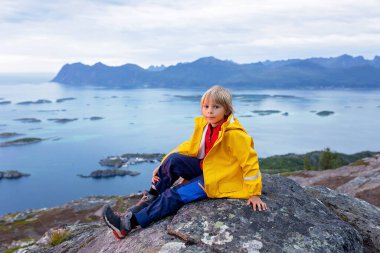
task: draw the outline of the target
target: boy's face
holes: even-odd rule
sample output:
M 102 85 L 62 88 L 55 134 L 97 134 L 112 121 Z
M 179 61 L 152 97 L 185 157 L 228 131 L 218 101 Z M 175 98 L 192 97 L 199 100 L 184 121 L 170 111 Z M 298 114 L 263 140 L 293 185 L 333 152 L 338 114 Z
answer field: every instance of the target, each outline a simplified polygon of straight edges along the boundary
M 211 99 L 206 99 L 202 105 L 202 114 L 208 123 L 209 123 L 214 127 L 221 123 L 224 119 L 224 118 L 227 113 L 225 109 L 222 105 L 216 103 Z

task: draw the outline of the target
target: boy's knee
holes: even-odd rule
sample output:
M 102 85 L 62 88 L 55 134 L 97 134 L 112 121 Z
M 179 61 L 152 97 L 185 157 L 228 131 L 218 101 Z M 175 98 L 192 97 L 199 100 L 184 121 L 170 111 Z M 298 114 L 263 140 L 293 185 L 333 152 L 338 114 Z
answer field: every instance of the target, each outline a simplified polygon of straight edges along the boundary
M 173 153 L 169 155 L 165 161 L 166 162 L 170 163 L 175 162 L 179 160 L 180 160 L 181 154 L 177 153 Z

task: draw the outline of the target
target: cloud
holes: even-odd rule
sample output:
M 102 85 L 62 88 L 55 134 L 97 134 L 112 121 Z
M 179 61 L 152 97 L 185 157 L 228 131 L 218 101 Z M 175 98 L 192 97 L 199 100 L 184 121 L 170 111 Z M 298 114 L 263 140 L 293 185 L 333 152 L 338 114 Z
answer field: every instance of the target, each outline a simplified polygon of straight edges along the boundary
M 191 0 L 175 1 L 94 1 L 88 0 L 76 1 L 72 0 L 62 1 L 3 0 L 0 9 L 0 34 L 4 35 L 0 43 L 0 72 L 57 72 L 64 63 L 80 61 L 89 64 L 101 61 L 109 65 L 120 65 L 129 62 L 144 66 L 175 63 L 194 60 L 200 57 L 212 55 L 222 59 L 229 59 L 239 62 L 253 62 L 266 59 L 303 58 L 318 56 L 335 56 L 345 53 L 364 56 L 370 58 L 379 53 L 377 48 L 380 41 L 380 5 L 374 0 L 351 1 L 325 0 L 312 0 L 308 1 L 294 0 L 237 0 L 233 1 L 221 0 L 195 1 Z

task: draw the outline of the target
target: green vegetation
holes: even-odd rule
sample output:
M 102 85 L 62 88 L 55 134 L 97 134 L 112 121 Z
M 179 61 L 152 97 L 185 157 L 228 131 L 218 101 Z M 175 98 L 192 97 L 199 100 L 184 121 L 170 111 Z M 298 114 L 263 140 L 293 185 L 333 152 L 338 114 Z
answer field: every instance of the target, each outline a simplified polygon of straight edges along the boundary
M 19 246 L 17 247 L 13 247 L 15 248 L 8 249 L 2 252 L 5 253 L 12 253 L 16 251 L 21 248 L 23 248 Z
M 334 152 L 330 152 L 332 151 L 328 148 L 326 148 L 321 154 L 320 156 L 319 167 L 320 170 L 324 170 L 337 168 L 349 164 L 343 160 L 343 157 L 338 155 L 338 153 Z
M 293 154 L 293 153 L 282 155 L 277 155 L 261 159 L 259 159 L 260 167 L 261 171 L 265 173 L 272 174 L 282 174 L 285 172 L 289 173 L 290 172 L 305 170 L 319 170 L 332 169 L 336 168 L 353 163 L 353 165 L 363 165 L 366 163 L 361 160 L 363 158 L 372 156 L 378 152 L 365 151 L 349 155 L 332 151 L 328 148 L 321 151 L 315 151 L 304 154 Z
M 32 217 L 27 217 L 27 218 L 15 221 L 14 224 L 17 225 L 27 225 L 32 224 L 37 222 L 37 220 L 35 219 L 29 219 Z
M 63 230 L 58 230 L 54 232 L 53 232 L 50 238 L 50 243 L 53 247 L 54 246 L 58 245 L 67 240 L 70 238 L 71 234 L 69 231 Z
M 361 159 L 358 160 L 352 163 L 352 165 L 357 166 L 365 166 L 369 165 L 369 163 L 364 161 Z

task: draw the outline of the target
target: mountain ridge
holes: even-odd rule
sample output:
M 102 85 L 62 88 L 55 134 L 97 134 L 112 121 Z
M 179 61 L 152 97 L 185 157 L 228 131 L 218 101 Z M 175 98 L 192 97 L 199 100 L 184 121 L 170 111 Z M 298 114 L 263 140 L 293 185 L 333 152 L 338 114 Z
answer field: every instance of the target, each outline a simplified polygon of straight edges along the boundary
M 375 56 L 372 60 L 368 60 L 361 56 L 352 56 L 345 54 L 337 57 L 321 58 L 293 59 L 239 64 L 230 60 L 221 60 L 211 56 L 200 58 L 192 62 L 179 63 L 166 67 L 162 65 L 158 67 L 151 66 L 145 69 L 135 64 L 129 63 L 119 66 L 108 66 L 100 62 L 93 65 L 86 65 L 80 62 L 69 64 L 65 64 L 51 81 L 69 85 L 81 86 L 85 85 L 130 88 L 203 88 L 217 84 L 232 88 L 293 88 L 297 89 L 340 88 L 380 88 L 380 56 Z

